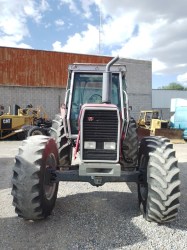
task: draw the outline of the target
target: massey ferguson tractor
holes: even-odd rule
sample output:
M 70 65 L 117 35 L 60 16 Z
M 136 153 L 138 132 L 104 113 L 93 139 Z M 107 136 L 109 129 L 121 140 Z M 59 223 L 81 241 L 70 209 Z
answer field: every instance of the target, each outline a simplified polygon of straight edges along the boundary
M 50 215 L 55 205 L 57 194 L 59 181 L 65 181 L 88 182 L 95 186 L 100 186 L 107 182 L 137 182 L 138 192 L 139 206 L 146 220 L 162 223 L 174 220 L 178 212 L 179 205 L 180 189 L 179 170 L 173 146 L 167 138 L 161 137 L 144 137 L 139 143 L 137 134 L 135 121 L 131 118 L 128 103 L 128 96 L 126 90 L 126 66 L 115 64 L 120 58 L 116 57 L 111 60 L 107 65 L 85 64 L 77 64 L 69 65 L 69 74 L 67 87 L 65 101 L 61 108 L 61 113 L 57 115 L 53 121 L 50 136 L 38 135 L 27 138 L 19 149 L 19 153 L 15 158 L 15 164 L 13 168 L 12 188 L 13 202 L 17 214 L 24 219 L 33 221 L 43 219 Z M 78 164 L 74 163 L 76 157 Z

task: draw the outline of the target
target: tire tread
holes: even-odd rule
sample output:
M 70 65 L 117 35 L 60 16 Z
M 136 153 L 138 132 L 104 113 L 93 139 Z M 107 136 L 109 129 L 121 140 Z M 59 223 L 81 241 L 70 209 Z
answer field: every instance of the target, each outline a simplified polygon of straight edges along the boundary
M 140 152 L 139 159 L 142 154 L 147 155 L 148 158 L 147 175 L 148 193 L 146 205 L 146 211 L 144 211 L 144 217 L 149 221 L 154 221 L 160 223 L 173 220 L 176 216 L 178 212 L 179 204 L 180 190 L 179 169 L 177 165 L 177 160 L 175 157 L 175 152 L 172 145 L 167 138 L 154 136 L 156 137 L 146 137 L 142 139 L 140 147 Z

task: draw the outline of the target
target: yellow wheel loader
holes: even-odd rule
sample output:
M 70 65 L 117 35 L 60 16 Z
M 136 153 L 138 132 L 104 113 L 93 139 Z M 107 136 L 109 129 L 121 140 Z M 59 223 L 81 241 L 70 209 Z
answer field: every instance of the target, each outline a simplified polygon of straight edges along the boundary
M 18 140 L 19 139 L 24 139 L 28 134 L 31 136 L 37 134 L 45 134 L 46 136 L 48 128 L 51 126 L 51 121 L 47 119 L 47 115 L 46 114 L 41 107 L 33 108 L 33 106 L 32 105 L 28 105 L 25 109 L 21 109 L 18 105 L 15 105 L 13 109 L 13 114 L 10 113 L 10 109 L 9 108 L 9 112 L 5 113 L 3 105 L 0 105 L 0 140 L 2 140 L 10 137 L 16 135 Z
M 161 118 L 160 111 L 158 110 L 143 110 L 145 111 L 141 111 L 140 114 L 138 122 L 137 122 L 139 127 L 143 127 L 150 130 L 150 133 L 154 135 L 156 129 L 168 128 L 169 126 L 169 122 L 166 120 L 162 120 Z
M 142 137 L 150 135 L 155 136 L 164 136 L 174 141 L 175 143 L 175 140 L 182 142 L 183 140 L 183 132 L 184 130 L 175 129 L 170 127 L 170 125 L 169 121 L 165 120 L 162 120 L 162 116 L 160 111 L 158 110 L 145 110 L 140 112 L 139 120 L 137 121 L 138 127 L 138 134 L 140 138 L 144 138 Z

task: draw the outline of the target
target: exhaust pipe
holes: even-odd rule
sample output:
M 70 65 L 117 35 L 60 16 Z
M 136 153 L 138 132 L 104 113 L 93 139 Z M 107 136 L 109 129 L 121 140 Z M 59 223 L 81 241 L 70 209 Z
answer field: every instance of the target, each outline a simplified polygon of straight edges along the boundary
M 102 94 L 102 103 L 111 103 L 111 97 L 112 81 L 112 73 L 110 72 L 110 68 L 113 64 L 119 60 L 119 56 L 117 56 L 111 60 L 106 66 L 106 69 L 104 73 L 103 74 Z

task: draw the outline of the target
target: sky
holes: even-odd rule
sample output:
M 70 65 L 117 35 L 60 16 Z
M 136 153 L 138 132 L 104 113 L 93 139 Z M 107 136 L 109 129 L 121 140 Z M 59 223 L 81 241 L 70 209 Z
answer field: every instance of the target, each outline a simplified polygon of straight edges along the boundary
M 23 48 L 52 51 L 70 52 L 74 53 L 104 55 L 114 56 L 119 55 L 120 57 L 152 61 L 152 88 L 158 88 L 173 82 L 177 82 L 187 87 L 187 0 L 176 1 L 164 0 L 106 0 L 0 0 L 0 46 Z

